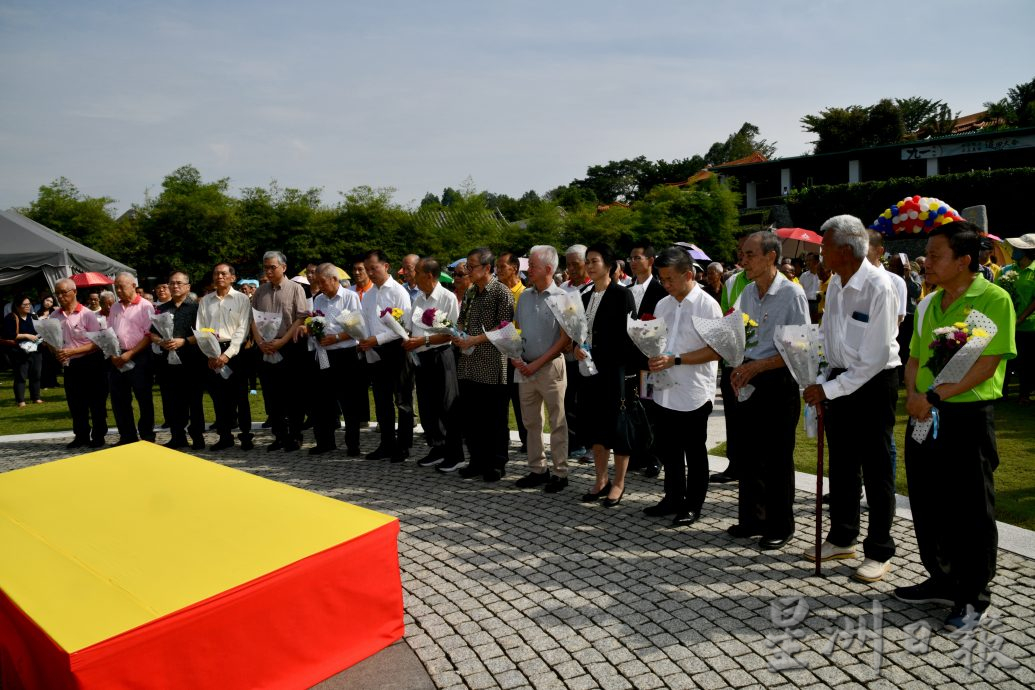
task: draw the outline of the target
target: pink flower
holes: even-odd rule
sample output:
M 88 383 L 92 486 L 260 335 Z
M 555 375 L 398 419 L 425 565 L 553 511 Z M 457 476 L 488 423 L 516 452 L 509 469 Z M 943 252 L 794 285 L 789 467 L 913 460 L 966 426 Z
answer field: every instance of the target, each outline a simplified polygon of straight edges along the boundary
M 426 326 L 430 327 L 434 325 L 437 308 L 429 308 L 424 311 L 421 318 L 422 323 Z

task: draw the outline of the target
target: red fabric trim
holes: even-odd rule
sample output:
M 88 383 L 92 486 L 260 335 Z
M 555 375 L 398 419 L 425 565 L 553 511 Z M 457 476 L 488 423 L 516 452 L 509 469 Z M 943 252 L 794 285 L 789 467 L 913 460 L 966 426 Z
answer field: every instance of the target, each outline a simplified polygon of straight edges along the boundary
M 69 655 L 47 639 L 40 642 L 9 622 L 10 614 L 0 618 L 0 672 L 4 690 L 42 690 L 135 688 L 159 682 L 162 686 L 190 688 L 263 688 L 310 687 L 371 655 L 403 637 L 402 594 L 397 552 L 398 520 L 377 529 L 135 629 Z
M 131 305 L 135 305 L 139 304 L 142 299 L 142 297 L 138 294 L 133 297 L 130 303 Z
M 0 686 L 5 690 L 62 690 L 75 688 L 74 679 L 71 674 L 68 654 L 62 649 L 27 615 L 2 591 L 0 591 Z

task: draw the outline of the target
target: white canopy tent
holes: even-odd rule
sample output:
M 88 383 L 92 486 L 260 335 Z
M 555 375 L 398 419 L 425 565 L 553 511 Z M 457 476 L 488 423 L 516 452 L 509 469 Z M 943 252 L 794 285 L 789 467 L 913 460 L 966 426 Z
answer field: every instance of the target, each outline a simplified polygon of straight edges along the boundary
M 104 274 L 114 278 L 119 272 L 128 272 L 136 276 L 135 270 L 52 230 L 12 210 L 0 212 L 0 286 L 18 283 L 42 272 L 52 292 L 57 281 L 77 273 L 92 271 Z

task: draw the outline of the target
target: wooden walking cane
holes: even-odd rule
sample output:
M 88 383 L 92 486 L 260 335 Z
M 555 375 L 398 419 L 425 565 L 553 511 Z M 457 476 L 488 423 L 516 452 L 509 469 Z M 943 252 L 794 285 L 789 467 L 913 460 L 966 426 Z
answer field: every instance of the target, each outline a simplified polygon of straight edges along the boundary
M 815 553 L 815 576 L 821 576 L 822 525 L 822 507 L 824 460 L 824 419 L 822 402 L 816 405 L 817 417 L 817 457 L 816 490 Z

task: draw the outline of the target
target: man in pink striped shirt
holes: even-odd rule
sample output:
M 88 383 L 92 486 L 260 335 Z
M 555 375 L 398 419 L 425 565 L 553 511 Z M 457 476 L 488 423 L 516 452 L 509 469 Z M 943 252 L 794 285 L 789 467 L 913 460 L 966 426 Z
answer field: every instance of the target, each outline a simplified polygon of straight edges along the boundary
M 55 293 L 60 306 L 50 317 L 61 322 L 63 335 L 63 347 L 55 352 L 55 356 L 64 367 L 63 376 L 67 403 L 72 419 L 74 439 L 67 447 L 71 449 L 87 446 L 94 448 L 103 447 L 107 426 L 106 404 L 108 389 L 108 383 L 104 373 L 105 365 L 101 352 L 83 333 L 100 331 L 96 314 L 79 303 L 76 298 L 76 286 L 69 278 L 56 282 Z
M 150 339 L 151 315 L 155 313 L 153 305 L 137 294 L 135 277 L 128 273 L 121 273 L 115 279 L 115 289 L 118 301 L 110 310 L 108 322 L 118 338 L 122 354 L 110 358 L 111 367 L 108 373 L 112 407 L 120 437 L 118 445 L 133 443 L 140 439 L 151 442 L 155 440 L 154 424 L 153 385 Z M 134 426 L 132 397 L 136 398 L 140 414 L 138 423 Z M 126 372 L 125 365 L 131 361 L 135 364 Z

